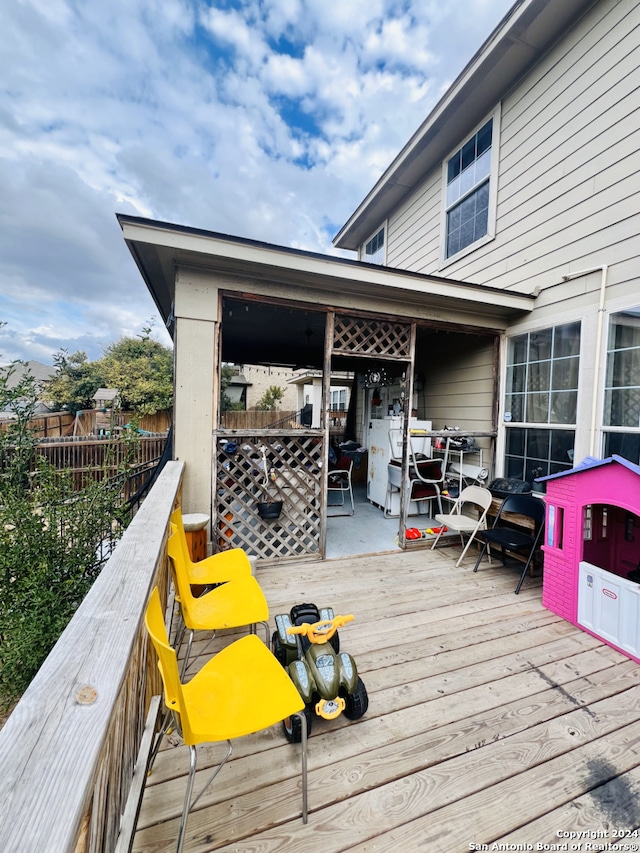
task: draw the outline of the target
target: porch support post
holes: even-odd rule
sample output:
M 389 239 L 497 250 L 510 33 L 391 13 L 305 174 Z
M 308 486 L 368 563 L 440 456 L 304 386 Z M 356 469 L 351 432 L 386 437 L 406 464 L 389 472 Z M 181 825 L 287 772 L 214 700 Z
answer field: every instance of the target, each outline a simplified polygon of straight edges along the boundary
M 186 463 L 183 484 L 183 512 L 201 512 L 211 515 L 213 461 L 212 457 L 214 416 L 217 410 L 216 399 L 218 359 L 217 345 L 218 337 L 217 331 L 219 311 L 218 288 L 210 278 L 196 271 L 178 270 L 176 276 L 175 321 L 174 436 L 174 457 Z
M 413 390 L 416 342 L 416 322 L 410 326 L 410 359 L 406 367 L 405 384 L 405 399 L 403 417 L 402 442 L 402 460 L 401 483 L 408 483 L 408 471 L 410 459 L 409 446 L 409 425 L 413 404 Z M 402 487 L 400 491 L 399 522 L 398 543 L 403 550 L 406 546 L 406 539 L 407 517 L 409 505 L 409 496 L 406 488 Z
M 324 445 L 323 450 L 323 463 L 321 475 L 321 498 L 320 502 L 321 512 L 320 539 L 320 554 L 322 559 L 326 559 L 326 549 L 328 485 L 329 433 L 329 408 L 331 373 L 331 359 L 334 341 L 335 312 L 329 311 L 326 316 L 324 358 L 322 384 L 322 414 L 321 425 Z

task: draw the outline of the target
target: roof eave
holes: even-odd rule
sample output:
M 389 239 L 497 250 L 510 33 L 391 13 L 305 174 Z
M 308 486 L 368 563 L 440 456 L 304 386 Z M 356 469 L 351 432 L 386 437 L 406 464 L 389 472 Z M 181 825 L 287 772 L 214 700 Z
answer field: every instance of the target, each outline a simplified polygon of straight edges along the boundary
M 483 305 L 504 316 L 519 316 L 532 310 L 536 296 L 481 285 L 309 252 L 136 217 L 117 215 L 124 238 L 163 319 L 169 324 L 175 292 L 175 272 L 177 267 L 194 267 L 267 281 L 296 281 L 327 288 L 358 291 L 369 287 L 383 289 L 386 295 L 410 296 L 414 299 L 462 305 L 481 314 Z

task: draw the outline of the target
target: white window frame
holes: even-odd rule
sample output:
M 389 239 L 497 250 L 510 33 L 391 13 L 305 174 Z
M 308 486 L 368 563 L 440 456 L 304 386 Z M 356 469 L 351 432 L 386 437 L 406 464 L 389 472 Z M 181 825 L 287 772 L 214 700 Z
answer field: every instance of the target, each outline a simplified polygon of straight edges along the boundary
M 607 405 L 607 393 L 619 387 L 610 383 L 610 374 L 613 369 L 612 361 L 614 354 L 627 350 L 631 351 L 639 349 L 636 345 L 620 348 L 611 348 L 611 335 L 612 325 L 620 315 L 640 315 L 640 307 L 637 303 L 631 306 L 613 309 L 609 312 L 606 327 L 606 346 L 604 356 L 604 364 L 603 379 L 601 385 L 601 416 L 600 420 L 601 446 L 601 455 L 608 455 L 612 452 L 609 448 L 605 449 L 608 437 L 616 434 L 626 436 L 640 436 L 640 421 L 637 426 L 627 425 L 611 425 L 606 423 L 608 410 Z M 634 383 L 628 388 L 635 389 L 639 387 Z M 633 463 L 637 463 L 638 459 L 632 459 Z M 640 385 L 640 378 L 636 380 Z
M 388 231 L 387 226 L 387 220 L 382 225 L 376 228 L 362 244 L 360 255 L 360 260 L 364 262 L 380 265 L 386 265 L 387 251 L 387 235 Z M 379 251 L 373 255 L 367 255 L 366 250 L 367 244 L 381 232 L 383 233 L 384 244 Z M 370 260 L 371 257 L 378 258 L 374 260 Z
M 498 104 L 493 113 L 486 115 L 483 119 L 463 141 L 450 151 L 443 161 L 442 166 L 441 191 L 440 264 L 440 270 L 452 264 L 495 239 L 496 231 L 496 220 L 500 139 L 501 121 L 501 104 Z M 491 164 L 489 178 L 489 203 L 486 235 L 480 238 L 447 258 L 447 216 L 449 209 L 455 207 L 446 203 L 447 193 L 448 161 L 492 118 Z M 455 204 L 461 202 L 460 197 Z
M 573 453 L 579 440 L 578 423 L 580 419 L 581 393 L 581 372 L 584 368 L 584 354 L 583 349 L 585 338 L 584 319 L 579 317 L 565 317 L 552 324 L 510 331 L 503 339 L 503 355 L 501 368 L 503 379 L 500 404 L 502 425 L 500 440 L 500 446 L 497 450 L 497 457 L 500 461 L 499 466 L 504 476 L 514 476 L 509 470 L 508 455 L 508 433 L 512 430 L 527 430 L 527 441 L 530 431 L 545 431 L 549 433 L 551 442 L 553 432 L 572 432 L 574 440 Z M 507 400 L 511 394 L 508 382 L 509 372 L 510 348 L 514 339 L 525 335 L 529 336 L 553 330 L 555 339 L 555 329 L 574 324 L 580 324 L 580 342 L 578 352 L 575 356 L 558 356 L 552 351 L 550 358 L 539 359 L 530 359 L 527 352 L 527 372 L 533 364 L 549 362 L 551 371 L 554 363 L 561 362 L 570 357 L 578 359 L 578 377 L 576 389 L 577 394 L 575 422 L 567 423 L 554 421 L 549 418 L 543 421 L 513 420 L 511 414 L 506 408 Z M 528 446 L 522 458 L 531 462 L 537 459 L 528 452 Z M 575 463 L 574 458 L 560 460 L 569 468 Z M 530 393 L 526 388 L 523 394 L 524 398 Z M 550 466 L 559 461 L 550 459 Z M 524 410 L 526 412 L 526 399 L 523 398 Z M 553 392 L 550 384 L 548 394 Z M 543 470 L 541 476 L 550 472 Z M 514 454 L 514 458 L 519 458 L 520 454 Z M 537 484 L 535 490 L 542 489 Z M 549 458 L 552 451 L 549 447 Z

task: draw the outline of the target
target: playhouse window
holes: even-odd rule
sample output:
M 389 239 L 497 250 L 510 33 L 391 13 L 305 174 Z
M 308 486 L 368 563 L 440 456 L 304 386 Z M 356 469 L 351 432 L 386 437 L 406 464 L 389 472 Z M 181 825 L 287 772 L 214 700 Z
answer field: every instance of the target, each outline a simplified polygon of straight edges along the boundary
M 549 505 L 547 514 L 546 533 L 546 542 L 547 546 L 561 550 L 563 545 L 564 511 L 563 507 L 553 505 Z

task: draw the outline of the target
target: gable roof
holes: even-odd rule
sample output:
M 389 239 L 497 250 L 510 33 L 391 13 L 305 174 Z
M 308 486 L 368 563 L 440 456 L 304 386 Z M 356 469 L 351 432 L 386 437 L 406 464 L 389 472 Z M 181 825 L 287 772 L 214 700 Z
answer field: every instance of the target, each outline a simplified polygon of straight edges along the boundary
M 634 473 L 640 476 L 640 466 L 618 455 L 615 454 L 605 459 L 600 459 L 592 457 L 587 457 L 574 468 L 543 477 L 537 478 L 535 482 L 542 482 L 561 478 L 615 463 L 620 464 Z
M 541 58 L 598 0 L 517 0 L 373 187 L 332 241 L 337 248 L 356 250 L 443 160 L 450 155 Z

